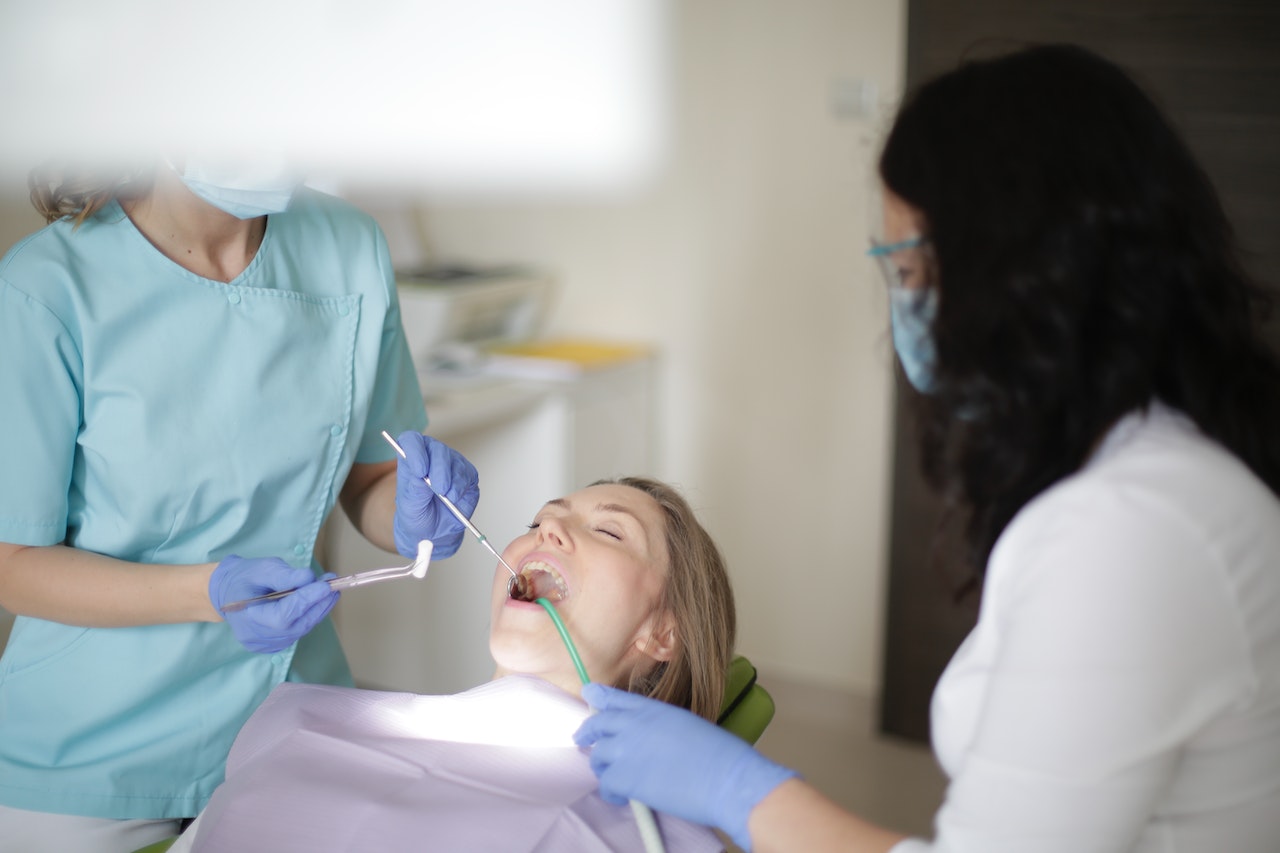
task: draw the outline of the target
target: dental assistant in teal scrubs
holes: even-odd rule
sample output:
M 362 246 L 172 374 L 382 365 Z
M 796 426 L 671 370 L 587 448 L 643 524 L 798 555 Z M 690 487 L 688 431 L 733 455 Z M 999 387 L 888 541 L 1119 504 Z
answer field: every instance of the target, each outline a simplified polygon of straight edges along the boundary
M 375 221 L 346 203 L 302 186 L 285 170 L 243 171 L 233 163 L 173 161 L 103 189 L 33 176 L 32 201 L 51 224 L 15 245 L 0 263 L 0 604 L 18 617 L 0 664 L 0 849 L 127 851 L 175 834 L 180 820 L 196 815 L 221 780 L 227 751 L 242 723 L 273 687 L 286 680 L 350 685 L 351 677 L 328 613 L 336 600 L 314 556 L 319 528 L 337 501 L 372 543 L 412 557 L 421 538 L 433 540 L 437 557 L 453 554 L 464 531 L 421 481 L 425 475 L 469 515 L 480 497 L 475 469 L 459 453 L 424 435 L 427 416 L 402 328 L 387 245 Z M 233 613 L 219 610 L 230 601 L 297 586 L 295 594 Z M 408 459 L 398 460 L 379 432 L 398 433 Z

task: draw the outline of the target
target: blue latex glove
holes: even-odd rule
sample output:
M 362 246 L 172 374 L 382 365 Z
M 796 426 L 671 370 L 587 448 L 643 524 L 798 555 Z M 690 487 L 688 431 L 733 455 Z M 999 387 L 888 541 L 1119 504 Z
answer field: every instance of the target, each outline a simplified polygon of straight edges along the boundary
M 725 831 L 742 849 L 751 849 L 747 822 L 752 809 L 780 783 L 798 774 L 765 758 L 745 741 L 684 709 L 653 699 L 593 683 L 583 687 L 583 698 L 597 711 L 575 732 L 574 739 L 579 746 L 591 746 L 590 765 L 599 779 L 601 796 L 610 803 L 621 804 L 633 798 L 657 810 Z
M 397 440 L 406 455 L 398 460 L 394 535 L 397 551 L 409 558 L 415 558 L 420 540 L 433 541 L 433 559 L 442 559 L 453 555 L 460 547 L 466 529 L 423 481 L 424 476 L 429 478 L 435 491 L 448 497 L 463 514 L 470 518 L 479 500 L 478 474 L 474 466 L 461 454 L 436 439 L 408 430 L 399 435 Z
M 272 653 L 287 648 L 315 627 L 329 613 L 340 595 L 323 581 L 337 576 L 330 573 L 318 580 L 310 569 L 294 567 L 277 558 L 250 559 L 230 554 L 217 565 L 209 580 L 209 597 L 230 627 L 237 640 L 251 652 Z M 258 603 L 237 611 L 223 612 L 223 606 L 232 602 L 295 587 L 296 592 L 276 600 Z

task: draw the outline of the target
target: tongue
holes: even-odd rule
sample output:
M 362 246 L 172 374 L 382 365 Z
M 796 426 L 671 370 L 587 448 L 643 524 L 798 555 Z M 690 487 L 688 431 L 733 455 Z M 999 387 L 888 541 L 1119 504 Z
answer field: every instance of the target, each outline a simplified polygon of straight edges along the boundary
M 554 602 L 562 600 L 563 596 L 554 578 L 549 572 L 535 570 L 514 580 L 510 592 L 510 597 L 523 601 L 532 602 L 539 598 L 546 598 L 550 601 Z

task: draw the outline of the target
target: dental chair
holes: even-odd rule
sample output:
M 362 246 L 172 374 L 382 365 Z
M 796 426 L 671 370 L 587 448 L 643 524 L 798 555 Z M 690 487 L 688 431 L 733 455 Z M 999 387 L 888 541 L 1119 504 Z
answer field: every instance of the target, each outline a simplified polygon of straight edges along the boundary
M 731 662 L 727 675 L 725 694 L 717 721 L 719 726 L 752 744 L 756 742 L 774 716 L 775 706 L 771 696 L 757 681 L 757 670 L 745 657 L 739 655 Z M 166 839 L 139 849 L 134 853 L 165 853 L 177 839 Z
M 757 681 L 757 670 L 745 657 L 738 655 L 730 664 L 726 681 L 725 696 L 717 721 L 718 725 L 754 745 L 774 716 L 775 706 L 771 696 Z

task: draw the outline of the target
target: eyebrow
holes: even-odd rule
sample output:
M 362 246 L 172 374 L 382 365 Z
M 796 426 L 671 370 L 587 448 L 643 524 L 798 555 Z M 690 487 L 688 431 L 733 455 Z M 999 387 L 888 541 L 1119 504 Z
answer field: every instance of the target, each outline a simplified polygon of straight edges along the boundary
M 601 503 L 596 505 L 595 510 L 598 511 L 618 513 L 627 515 L 634 519 L 643 529 L 644 525 L 643 522 L 635 511 L 630 508 L 623 505 L 612 503 Z M 568 510 L 570 506 L 567 500 L 560 498 L 548 500 L 544 506 L 554 506 Z
M 625 514 L 633 518 L 643 527 L 643 523 L 635 511 L 623 505 L 602 503 L 596 506 L 596 510 L 600 511 Z

